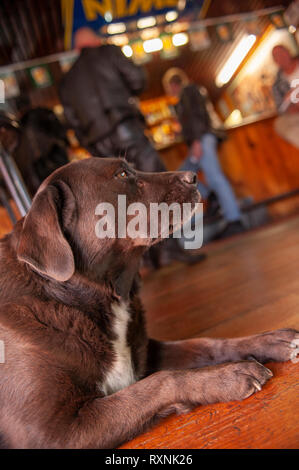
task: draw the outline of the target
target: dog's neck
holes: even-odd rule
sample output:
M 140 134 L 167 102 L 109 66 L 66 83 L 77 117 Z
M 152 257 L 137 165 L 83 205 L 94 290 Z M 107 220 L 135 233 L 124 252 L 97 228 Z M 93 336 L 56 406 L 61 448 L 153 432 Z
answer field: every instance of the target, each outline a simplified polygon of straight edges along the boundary
M 94 271 L 89 272 L 88 275 L 84 273 L 75 272 L 71 279 L 62 283 L 49 280 L 50 281 L 44 283 L 44 289 L 48 295 L 56 300 L 85 312 L 96 319 L 97 315 L 102 311 L 109 311 L 112 303 L 119 302 L 130 302 L 138 292 L 139 288 L 139 277 L 138 275 L 139 261 L 138 257 L 132 257 L 131 262 L 125 263 L 122 268 L 110 265 L 108 270 L 98 272 Z
M 91 265 L 87 266 L 80 272 L 76 271 L 70 280 L 62 283 L 45 277 L 33 271 L 29 266 L 17 261 L 16 256 L 20 227 L 18 226 L 7 238 L 4 242 L 11 254 L 11 262 L 19 264 L 19 274 L 18 279 L 20 286 L 20 295 L 26 295 L 31 291 L 38 292 L 42 297 L 44 292 L 46 298 L 51 298 L 79 309 L 96 310 L 103 303 L 115 301 L 127 301 L 137 292 L 138 280 L 138 274 L 141 257 L 145 250 L 145 247 L 133 247 L 129 250 L 123 250 L 120 248 L 118 252 L 99 258 L 94 258 Z
M 99 260 L 95 259 L 88 270 L 88 278 L 99 285 L 103 284 L 113 286 L 116 296 L 126 301 L 130 296 L 132 289 L 134 289 L 134 283 L 139 270 L 141 258 L 146 248 L 138 246 L 131 249 L 129 251 L 120 249 L 113 250 L 113 255 L 109 254 Z

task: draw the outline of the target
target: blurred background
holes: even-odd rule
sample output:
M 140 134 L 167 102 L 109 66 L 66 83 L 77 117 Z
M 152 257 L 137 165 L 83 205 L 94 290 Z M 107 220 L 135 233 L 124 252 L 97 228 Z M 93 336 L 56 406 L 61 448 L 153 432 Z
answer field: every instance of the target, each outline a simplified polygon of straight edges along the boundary
M 78 52 L 74 48 L 74 34 L 79 27 L 89 26 L 100 36 L 103 44 L 117 44 L 124 54 L 146 71 L 146 86 L 138 98 L 138 105 L 145 119 L 146 133 L 169 170 L 178 169 L 188 153 L 176 111 L 177 98 L 167 93 L 164 74 L 171 69 L 182 69 L 192 82 L 196 83 L 207 100 L 207 107 L 215 128 L 223 132 L 223 138 L 219 140 L 218 152 L 223 171 L 229 180 L 241 206 L 246 227 L 254 227 L 271 220 L 299 212 L 299 149 L 275 130 L 275 120 L 280 112 L 272 89 L 280 69 L 271 56 L 274 45 L 284 45 L 293 57 L 298 56 L 298 1 L 253 0 L 233 1 L 168 0 L 154 1 L 108 1 L 104 2 L 77 0 L 2 0 L 0 7 L 0 78 L 5 89 L 5 97 L 0 104 L 2 116 L 2 134 L 5 127 L 5 138 L 14 140 L 9 152 L 19 155 L 15 159 L 31 195 L 38 184 L 50 171 L 65 162 L 64 150 L 68 160 L 86 158 L 90 152 L 79 143 L 74 131 L 64 117 L 64 110 L 59 98 L 59 84 L 78 56 Z M 33 139 L 22 134 L 25 123 L 23 117 L 32 108 L 44 108 L 44 115 L 37 118 L 40 124 L 36 143 L 32 149 Z M 35 161 L 48 152 L 52 152 L 50 157 L 29 169 L 30 154 L 35 154 Z M 221 218 L 220 214 L 207 220 L 207 239 L 209 238 L 208 225 L 213 228 Z M 18 142 L 7 131 L 9 118 L 16 131 Z M 60 123 L 54 122 L 54 117 L 46 114 L 45 108 L 53 112 Z M 42 143 L 46 133 L 51 134 L 50 143 Z M 199 170 L 199 179 L 206 180 Z M 47 119 L 53 120 L 49 127 Z M 15 150 L 16 145 L 24 149 Z M 2 205 L 5 198 L 2 191 Z

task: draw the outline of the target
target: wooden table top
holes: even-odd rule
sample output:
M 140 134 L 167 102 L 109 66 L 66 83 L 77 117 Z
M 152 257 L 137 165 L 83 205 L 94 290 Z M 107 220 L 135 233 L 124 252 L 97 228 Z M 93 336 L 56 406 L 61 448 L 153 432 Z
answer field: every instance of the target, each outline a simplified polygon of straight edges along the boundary
M 148 328 L 151 337 L 168 340 L 182 339 L 195 336 L 232 337 L 247 335 L 284 327 L 299 328 L 299 217 L 222 242 L 209 245 L 205 250 L 208 255 L 207 260 L 195 266 L 186 266 L 177 263 L 145 277 L 142 295 L 147 312 Z M 268 365 L 274 373 L 274 377 L 264 386 L 262 391 L 241 402 L 202 406 L 185 415 L 173 415 L 165 419 L 148 431 L 120 447 L 124 449 L 142 448 L 159 449 L 236 449 L 299 448 L 299 364 L 288 363 L 272 363 Z

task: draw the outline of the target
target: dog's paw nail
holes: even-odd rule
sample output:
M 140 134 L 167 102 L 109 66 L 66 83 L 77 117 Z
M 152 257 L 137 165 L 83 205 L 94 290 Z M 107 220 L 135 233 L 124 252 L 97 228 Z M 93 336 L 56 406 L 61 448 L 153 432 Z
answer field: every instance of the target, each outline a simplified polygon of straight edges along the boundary
M 265 367 L 266 370 L 268 374 L 272 377 L 273 377 L 273 372 L 269 369 Z
M 262 387 L 260 383 L 258 381 L 254 380 L 253 383 L 254 387 L 259 391 L 263 388 Z
M 293 363 L 298 363 L 299 361 L 299 357 L 297 357 L 299 353 L 299 349 L 296 349 L 291 353 L 290 358 Z

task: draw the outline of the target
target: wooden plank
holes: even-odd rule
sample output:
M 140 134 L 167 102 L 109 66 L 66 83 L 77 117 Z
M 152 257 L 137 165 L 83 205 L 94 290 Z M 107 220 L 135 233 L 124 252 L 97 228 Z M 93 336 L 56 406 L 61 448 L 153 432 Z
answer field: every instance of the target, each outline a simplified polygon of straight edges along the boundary
M 188 267 L 177 264 L 145 278 L 142 294 L 148 313 L 148 327 L 152 336 L 161 339 L 179 339 L 191 336 L 236 337 L 284 327 L 293 327 L 299 329 L 299 289 L 298 266 L 299 258 L 298 241 L 299 221 L 297 217 L 287 221 L 225 242 L 212 244 L 208 250 L 208 260 L 196 266 Z M 185 415 L 168 417 L 152 429 L 121 447 L 126 449 L 141 448 L 192 448 L 227 449 L 299 448 L 299 422 L 298 417 L 299 393 L 299 365 L 289 362 L 282 364 L 268 364 L 275 375 L 260 392 L 244 401 L 200 407 Z
M 265 385 L 262 391 L 241 402 L 235 402 L 198 407 L 189 414 L 178 416 L 172 416 L 164 420 L 152 430 L 147 432 L 121 447 L 125 449 L 138 449 L 142 448 L 157 449 L 271 449 L 279 448 L 284 449 L 298 449 L 299 441 L 298 408 L 299 380 L 299 367 L 292 364 L 268 364 L 275 376 Z

